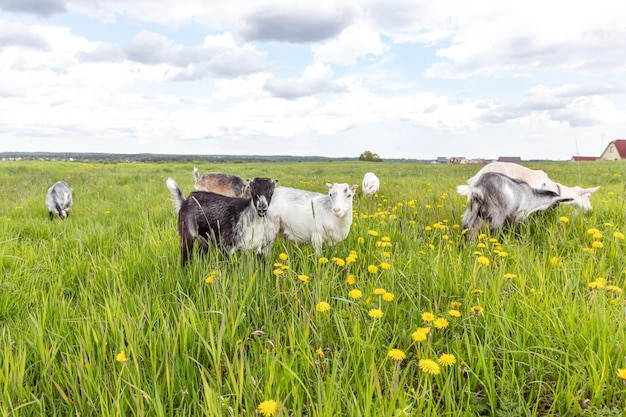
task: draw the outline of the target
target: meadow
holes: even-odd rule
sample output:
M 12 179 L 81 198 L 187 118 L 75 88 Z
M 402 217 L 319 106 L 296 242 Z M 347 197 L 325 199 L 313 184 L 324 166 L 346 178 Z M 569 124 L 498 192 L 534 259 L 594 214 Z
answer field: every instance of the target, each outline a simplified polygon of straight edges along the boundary
M 265 176 L 278 179 L 280 185 L 325 192 L 326 181 L 359 184 L 365 172 L 372 170 L 381 178 L 381 191 L 370 200 L 357 193 L 354 202 L 354 222 L 347 240 L 317 256 L 312 249 L 279 239 L 270 257 L 264 261 L 247 252 L 236 253 L 229 262 L 215 251 L 181 268 L 174 210 L 164 180 L 173 176 L 186 195 L 193 189 L 192 163 L 121 163 L 0 161 L 0 414 L 4 416 L 299 416 L 626 416 L 626 164 L 622 162 L 559 162 L 526 164 L 547 171 L 553 179 L 567 185 L 602 186 L 591 198 L 594 210 L 586 214 L 566 205 L 535 216 L 516 231 L 491 235 L 486 229 L 474 243 L 466 240 L 459 225 L 467 201 L 454 190 L 481 167 L 387 162 L 291 162 L 196 164 L 201 171 L 223 171 L 244 177 Z M 66 180 L 74 190 L 74 206 L 68 220 L 50 220 L 44 203 L 47 188 L 57 180 Z

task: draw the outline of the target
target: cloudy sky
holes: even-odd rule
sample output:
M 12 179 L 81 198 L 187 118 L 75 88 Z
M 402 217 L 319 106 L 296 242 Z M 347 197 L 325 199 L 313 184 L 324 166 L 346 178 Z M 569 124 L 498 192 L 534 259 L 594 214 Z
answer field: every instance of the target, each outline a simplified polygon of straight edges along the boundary
M 615 0 L 498 2 L 491 0 L 319 0 L 313 1 L 245 0 L 0 0 L 0 151 L 63 151 L 132 153 L 231 154 L 353 156 L 369 149 L 384 158 L 486 157 L 520 156 L 524 159 L 570 159 L 573 155 L 598 156 L 612 139 L 626 138 L 626 8 Z

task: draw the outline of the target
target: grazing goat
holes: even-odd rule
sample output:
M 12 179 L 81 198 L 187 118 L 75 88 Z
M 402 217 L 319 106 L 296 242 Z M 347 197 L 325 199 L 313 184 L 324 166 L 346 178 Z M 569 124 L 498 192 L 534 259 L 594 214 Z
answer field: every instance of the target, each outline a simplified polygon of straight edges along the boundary
M 207 172 L 200 175 L 198 170 L 195 166 L 193 171 L 195 182 L 195 191 L 206 191 L 232 197 L 250 197 L 244 194 L 247 189 L 246 184 L 243 179 L 237 176 L 218 172 Z
M 367 172 L 364 176 L 362 183 L 362 190 L 363 194 L 367 197 L 371 197 L 377 193 L 379 189 L 380 185 L 380 181 L 378 177 L 372 172 Z
M 544 210 L 557 206 L 560 202 L 568 202 L 573 199 L 560 196 L 552 191 L 533 188 L 524 182 L 496 172 L 489 172 L 480 176 L 474 185 L 461 185 L 457 187 L 457 193 L 468 196 L 467 208 L 462 219 L 462 227 L 469 230 L 470 239 L 475 239 L 484 219 L 488 220 L 492 232 L 508 224 L 513 224 L 523 221 L 533 212 Z
M 524 181 L 533 188 L 552 191 L 563 197 L 572 199 L 566 204 L 571 204 L 585 211 L 593 210 L 590 201 L 591 195 L 600 187 L 588 188 L 582 188 L 578 186 L 572 187 L 565 186 L 559 183 L 552 181 L 544 171 L 540 170 L 533 170 L 517 164 L 508 162 L 492 162 L 484 167 L 475 175 L 467 181 L 468 186 L 474 185 L 482 174 L 489 172 L 498 172 L 513 178 Z
M 210 192 L 200 191 L 194 191 L 185 199 L 178 185 L 172 178 L 168 178 L 166 182 L 167 187 L 170 191 L 178 217 L 178 230 L 180 241 L 181 265 L 185 266 L 189 259 L 196 239 L 200 249 L 206 253 L 209 247 L 209 241 L 215 246 L 221 247 L 229 256 L 236 250 L 256 249 L 258 255 L 262 256 L 265 252 L 265 232 L 266 216 L 277 181 L 266 178 L 256 178 L 248 181 L 250 198 L 229 197 Z
M 51 221 L 56 213 L 61 219 L 69 217 L 73 201 L 72 200 L 72 190 L 66 182 L 58 181 L 48 189 L 46 197 L 46 204 Z
M 269 242 L 273 243 L 278 233 L 287 239 L 299 243 L 311 244 L 319 255 L 324 244 L 333 245 L 344 240 L 349 233 L 353 218 L 353 197 L 358 185 L 350 186 L 346 183 L 340 184 L 336 183 L 332 184 L 327 183 L 328 194 L 324 194 L 287 187 L 277 187 L 275 191 L 272 204 L 268 211 L 268 216 L 272 221 L 274 229 L 267 228 Z

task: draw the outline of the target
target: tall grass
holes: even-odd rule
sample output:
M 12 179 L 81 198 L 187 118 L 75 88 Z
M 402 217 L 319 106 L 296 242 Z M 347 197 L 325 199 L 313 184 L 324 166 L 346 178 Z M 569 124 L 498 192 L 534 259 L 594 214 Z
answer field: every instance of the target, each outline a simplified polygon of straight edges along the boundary
M 164 179 L 174 176 L 186 194 L 193 189 L 192 164 L 106 164 L 74 162 L 5 161 L 0 163 L 0 407 L 2 415 L 255 416 L 262 401 L 276 400 L 275 416 L 454 416 L 463 415 L 532 416 L 625 415 L 626 385 L 616 372 L 626 367 L 626 244 L 625 163 L 547 163 L 530 165 L 548 171 L 552 178 L 568 185 L 603 186 L 592 196 L 593 213 L 580 213 L 568 205 L 534 217 L 515 232 L 482 235 L 475 243 L 466 241 L 459 226 L 466 202 L 454 190 L 479 167 L 388 163 L 249 163 L 200 166 L 200 170 L 219 170 L 247 177 L 266 176 L 279 179 L 279 184 L 324 192 L 326 182 L 359 183 L 364 172 L 372 170 L 382 179 L 381 192 L 372 199 L 355 196 L 355 221 L 347 239 L 318 258 L 312 249 L 279 239 L 269 260 L 257 260 L 253 253 L 236 253 L 229 262 L 214 251 L 181 269 L 175 218 Z M 57 180 L 66 180 L 74 189 L 74 206 L 70 219 L 49 221 L 44 202 L 47 188 Z M 424 340 L 413 333 L 419 328 L 429 329 Z M 455 363 L 438 363 L 443 353 Z

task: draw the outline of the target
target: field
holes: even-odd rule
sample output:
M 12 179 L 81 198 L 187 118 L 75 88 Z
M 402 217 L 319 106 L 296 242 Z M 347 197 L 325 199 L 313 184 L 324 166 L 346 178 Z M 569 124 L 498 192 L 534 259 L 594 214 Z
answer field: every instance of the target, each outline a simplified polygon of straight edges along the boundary
M 201 171 L 219 170 L 247 177 L 266 176 L 279 179 L 279 184 L 323 192 L 325 182 L 359 183 L 365 171 L 373 170 L 381 179 L 381 192 L 371 200 L 355 195 L 355 220 L 347 240 L 317 256 L 311 248 L 279 240 L 269 260 L 257 260 L 253 253 L 239 252 L 228 263 L 217 252 L 196 259 L 181 269 L 175 215 L 164 180 L 171 175 L 187 195 L 193 189 L 192 163 L 145 164 L 21 161 L 2 161 L 0 167 L 0 414 L 4 416 L 470 416 L 626 416 L 626 401 L 626 165 L 622 162 L 528 164 L 567 185 L 602 186 L 592 197 L 593 211 L 585 214 L 567 205 L 533 217 L 516 231 L 491 235 L 486 231 L 474 242 L 466 241 L 459 226 L 466 200 L 454 190 L 480 168 L 475 166 L 351 162 L 198 164 Z M 57 180 L 66 180 L 74 190 L 74 205 L 70 219 L 50 221 L 44 203 L 47 188 Z

